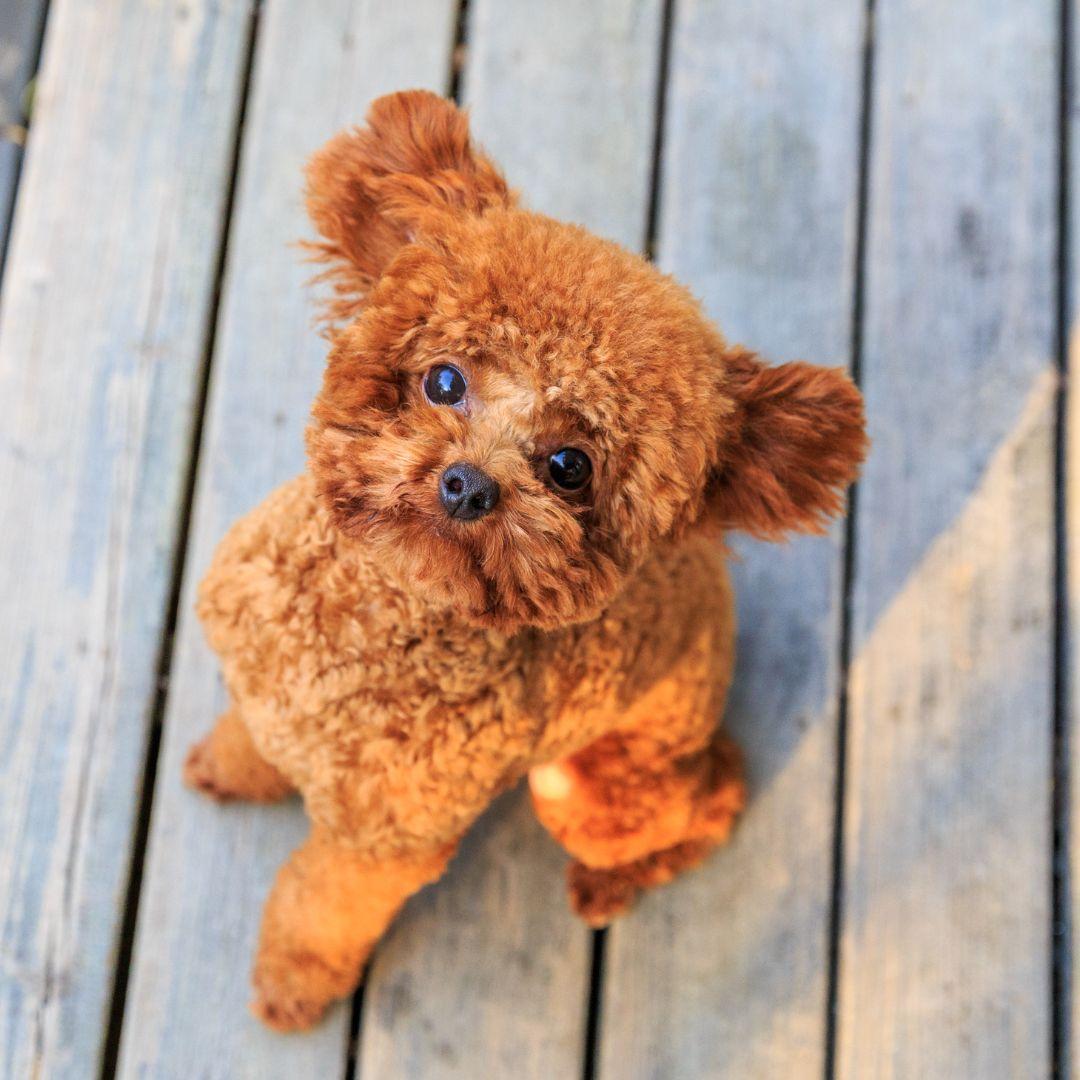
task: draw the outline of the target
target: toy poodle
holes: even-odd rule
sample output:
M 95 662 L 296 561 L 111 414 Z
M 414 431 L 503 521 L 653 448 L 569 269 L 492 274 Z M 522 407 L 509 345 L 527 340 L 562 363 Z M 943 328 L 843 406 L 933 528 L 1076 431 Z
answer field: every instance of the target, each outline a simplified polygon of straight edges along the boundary
M 266 904 L 254 972 L 255 1014 L 278 1030 L 304 1029 L 357 984 L 372 948 L 409 895 L 440 876 L 464 832 L 496 795 L 527 775 L 538 819 L 573 857 L 567 873 L 571 906 L 596 927 L 627 909 L 638 891 L 669 880 L 726 838 L 745 798 L 738 751 L 717 729 L 734 662 L 735 619 L 722 536 L 728 529 L 776 540 L 793 531 L 819 532 L 838 511 L 866 449 L 861 395 L 843 372 L 798 362 L 772 366 L 722 337 L 687 291 L 642 258 L 578 228 L 523 209 L 496 167 L 471 142 L 465 113 L 434 94 L 414 90 L 376 100 L 363 127 L 340 134 L 312 158 L 306 197 L 331 289 L 326 315 L 329 356 L 307 435 L 308 469 L 231 527 L 201 585 L 198 612 L 223 668 L 231 705 L 186 761 L 186 781 L 218 799 L 274 800 L 299 790 L 312 824 L 309 838 L 281 868 Z

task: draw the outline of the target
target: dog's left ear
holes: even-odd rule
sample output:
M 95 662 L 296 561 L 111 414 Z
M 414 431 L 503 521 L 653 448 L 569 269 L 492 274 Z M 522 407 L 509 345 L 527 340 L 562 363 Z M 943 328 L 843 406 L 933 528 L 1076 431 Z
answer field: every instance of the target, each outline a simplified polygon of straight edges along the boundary
M 732 348 L 725 353 L 726 390 L 735 405 L 725 422 L 719 461 L 706 490 L 706 518 L 726 529 L 740 529 L 763 539 L 780 539 L 790 532 L 824 533 L 829 518 L 843 511 L 845 489 L 855 479 L 867 449 L 862 395 L 843 371 L 798 362 L 769 367 L 747 350 Z
M 448 214 L 479 214 L 492 207 L 512 205 L 513 196 L 495 165 L 472 145 L 466 115 L 454 103 L 427 91 L 413 90 L 383 96 L 370 105 L 365 126 L 341 132 L 312 157 L 307 168 L 307 209 L 323 241 L 310 246 L 316 258 L 329 264 L 325 277 L 333 283 L 338 298 L 327 307 L 332 321 L 357 316 L 367 294 L 400 249 L 418 236 L 436 234 Z

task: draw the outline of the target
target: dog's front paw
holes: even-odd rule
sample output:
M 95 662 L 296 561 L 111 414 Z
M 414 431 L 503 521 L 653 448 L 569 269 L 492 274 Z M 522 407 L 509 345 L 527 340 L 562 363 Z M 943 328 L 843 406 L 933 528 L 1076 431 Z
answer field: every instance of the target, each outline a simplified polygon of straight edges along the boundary
M 256 994 L 249 1007 L 253 1015 L 273 1030 L 283 1033 L 297 1032 L 308 1030 L 318 1022 L 326 1009 L 327 1003 L 307 1000 L 301 996 L 285 993 L 275 990 L 264 990 L 256 987 Z
M 253 1015 L 273 1030 L 283 1033 L 301 1032 L 310 1029 L 318 1022 L 326 1008 L 325 1004 L 306 1001 L 300 998 L 291 998 L 277 999 L 257 993 L 250 1006 Z
M 250 1007 L 254 1015 L 274 1030 L 288 1032 L 307 1030 L 316 1024 L 333 1001 L 352 992 L 355 979 L 349 973 L 332 966 L 315 954 L 291 951 L 285 953 L 259 956 L 253 976 L 255 995 Z

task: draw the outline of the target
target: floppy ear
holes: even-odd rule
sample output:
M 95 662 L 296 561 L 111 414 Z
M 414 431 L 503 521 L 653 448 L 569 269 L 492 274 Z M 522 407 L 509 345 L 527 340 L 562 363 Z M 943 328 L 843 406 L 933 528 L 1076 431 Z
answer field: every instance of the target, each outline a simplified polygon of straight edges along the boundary
M 741 529 L 763 539 L 780 539 L 790 531 L 824 533 L 829 518 L 842 511 L 845 488 L 855 479 L 868 447 L 861 394 L 842 369 L 823 368 L 800 362 L 768 367 L 754 354 L 737 347 L 724 354 L 728 391 L 735 405 L 727 421 L 718 465 L 706 489 L 706 514 L 724 528 Z
M 330 264 L 323 277 L 333 283 L 338 298 L 328 305 L 327 316 L 333 320 L 355 317 L 372 287 L 398 250 L 416 236 L 435 230 L 447 213 L 480 213 L 490 207 L 511 205 L 514 200 L 497 168 L 471 145 L 466 115 L 452 103 L 428 91 L 413 90 L 382 96 L 371 105 L 363 128 L 353 128 L 337 135 L 310 159 L 307 169 L 307 209 L 323 241 L 310 245 L 316 259 Z

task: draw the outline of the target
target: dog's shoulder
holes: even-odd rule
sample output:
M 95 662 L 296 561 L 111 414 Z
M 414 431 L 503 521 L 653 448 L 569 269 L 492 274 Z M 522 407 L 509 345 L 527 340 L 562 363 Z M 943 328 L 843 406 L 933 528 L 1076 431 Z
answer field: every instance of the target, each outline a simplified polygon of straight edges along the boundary
M 323 516 L 319 513 L 312 484 L 304 475 L 281 486 L 250 512 L 236 521 L 219 543 L 199 589 L 197 610 L 211 637 L 237 624 L 247 614 L 267 623 L 284 617 L 293 605 L 304 576 L 330 542 Z

